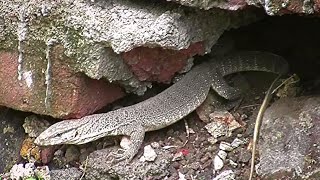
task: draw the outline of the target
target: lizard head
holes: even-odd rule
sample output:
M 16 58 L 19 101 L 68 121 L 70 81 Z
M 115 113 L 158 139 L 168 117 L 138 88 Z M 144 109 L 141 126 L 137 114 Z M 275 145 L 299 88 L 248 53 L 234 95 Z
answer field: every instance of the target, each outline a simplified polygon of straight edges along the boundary
M 62 144 L 83 144 L 90 141 L 95 140 L 90 136 L 90 132 L 85 135 L 84 136 L 83 126 L 84 128 L 86 122 L 85 121 L 77 120 L 66 120 L 54 124 L 44 131 L 35 139 L 34 143 L 38 145 L 43 146 Z

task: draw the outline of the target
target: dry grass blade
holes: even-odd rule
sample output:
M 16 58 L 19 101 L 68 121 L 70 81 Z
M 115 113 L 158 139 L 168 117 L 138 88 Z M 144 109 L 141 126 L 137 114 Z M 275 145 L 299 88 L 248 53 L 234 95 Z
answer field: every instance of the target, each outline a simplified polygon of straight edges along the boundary
M 255 161 L 256 147 L 259 136 L 260 129 L 262 121 L 263 116 L 266 109 L 271 99 L 272 95 L 272 90 L 273 90 L 276 83 L 278 81 L 281 76 L 280 74 L 272 83 L 267 92 L 264 99 L 262 104 L 259 110 L 255 123 L 253 138 L 252 152 L 251 163 L 249 180 L 252 180 L 254 171 L 255 164 L 254 163 Z

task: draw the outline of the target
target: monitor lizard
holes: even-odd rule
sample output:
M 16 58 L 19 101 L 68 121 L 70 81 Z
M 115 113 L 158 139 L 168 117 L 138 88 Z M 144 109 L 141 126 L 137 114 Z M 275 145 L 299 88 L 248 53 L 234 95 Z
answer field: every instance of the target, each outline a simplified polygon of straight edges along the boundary
M 224 56 L 214 57 L 209 61 L 196 66 L 185 75 L 179 81 L 155 96 L 136 104 L 105 113 L 89 115 L 79 119 L 61 121 L 54 124 L 44 131 L 36 138 L 35 143 L 42 146 L 61 144 L 83 144 L 107 136 L 123 135 L 130 137 L 131 143 L 128 149 L 123 150 L 123 152 L 114 154 L 114 158 L 119 161 L 124 160 L 130 162 L 137 153 L 143 141 L 146 132 L 160 129 L 168 126 L 178 121 L 193 111 L 205 101 L 211 87 L 221 96 L 227 99 L 235 99 L 241 94 L 237 89 L 228 85 L 222 77 L 233 73 L 245 71 L 261 71 L 279 74 L 285 74 L 288 70 L 288 65 L 285 59 L 277 55 L 267 52 L 249 51 L 232 53 Z

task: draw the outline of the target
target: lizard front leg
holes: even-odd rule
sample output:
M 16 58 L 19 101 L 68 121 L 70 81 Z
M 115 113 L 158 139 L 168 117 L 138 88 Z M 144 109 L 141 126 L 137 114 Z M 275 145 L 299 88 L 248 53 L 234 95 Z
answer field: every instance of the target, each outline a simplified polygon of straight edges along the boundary
M 129 136 L 130 138 L 131 143 L 129 145 L 127 149 L 121 149 L 121 152 L 118 151 L 117 153 L 111 155 L 113 156 L 115 161 L 121 161 L 126 160 L 126 162 L 130 162 L 134 157 L 137 153 L 140 148 L 142 143 L 144 139 L 145 134 L 145 130 L 143 126 L 141 125 L 132 124 L 129 126 L 124 126 L 124 130 L 123 134 Z

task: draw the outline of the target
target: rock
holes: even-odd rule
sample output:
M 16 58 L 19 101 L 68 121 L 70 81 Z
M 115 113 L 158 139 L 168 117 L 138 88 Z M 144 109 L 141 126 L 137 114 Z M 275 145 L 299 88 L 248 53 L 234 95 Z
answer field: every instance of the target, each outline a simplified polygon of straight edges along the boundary
M 235 173 L 231 170 L 228 170 L 224 171 L 218 175 L 214 178 L 211 180 L 233 180 L 237 179 L 235 177 Z
M 172 161 L 177 161 L 182 160 L 184 156 L 182 151 L 178 151 L 178 152 L 174 154 Z
M 0 117 L 1 121 L 0 126 L 0 160 L 0 172 L 8 172 L 12 166 L 16 163 L 17 163 L 19 154 L 20 148 L 24 139 L 25 135 L 24 131 L 22 127 L 24 117 L 18 112 L 4 108 L 0 108 Z
M 270 15 L 277 15 L 297 13 L 298 14 L 307 14 L 319 13 L 320 9 L 320 5 L 317 1 L 311 4 L 300 2 L 302 1 L 291 1 L 287 2 L 277 1 L 273 1 L 268 3 L 267 1 L 251 0 L 246 1 L 242 0 L 226 1 L 222 1 L 210 0 L 212 1 L 204 0 L 200 0 L 196 1 L 190 0 L 169 0 L 175 2 L 176 2 L 185 6 L 195 7 L 198 8 L 207 10 L 213 8 L 217 8 L 224 9 L 232 11 L 243 9 L 250 5 L 253 5 L 257 7 L 263 7 L 269 16 Z
M 225 151 L 221 150 L 220 150 L 216 156 L 214 157 L 214 161 L 213 165 L 214 163 L 214 168 L 215 170 L 219 170 L 223 168 L 224 164 L 225 159 L 226 161 L 227 153 Z
M 249 162 L 249 161 L 251 158 L 251 152 L 244 148 L 241 148 L 239 151 L 239 156 L 238 154 L 239 158 L 238 161 L 241 162 L 245 163 Z
M 190 45 L 187 49 L 178 51 L 171 50 L 160 48 L 148 48 L 144 47 L 136 48 L 130 51 L 123 54 L 124 61 L 130 66 L 133 73 L 137 76 L 140 81 L 156 81 L 162 83 L 169 83 L 173 77 L 175 73 L 181 71 L 187 64 L 187 59 L 195 55 L 204 55 L 204 47 L 202 43 L 197 43 Z
M 50 84 L 44 86 L 45 78 L 45 74 L 41 73 L 43 60 L 38 56 L 29 57 L 32 58 L 31 66 L 37 68 L 32 71 L 25 70 L 20 81 L 17 68 L 18 54 L 0 51 L 0 81 L 2 82 L 0 85 L 0 105 L 1 105 L 23 111 L 30 111 L 39 114 L 49 115 L 58 118 L 78 118 L 92 113 L 106 105 L 125 95 L 118 86 L 99 80 L 94 80 L 80 74 L 75 74 L 68 64 L 64 63 L 70 60 L 66 57 L 61 55 L 64 49 L 60 46 L 56 46 L 51 48 L 51 60 L 54 62 L 51 64 L 50 79 Z
M 50 125 L 51 124 L 47 121 L 43 119 L 39 119 L 36 115 L 32 115 L 25 118 L 25 123 L 24 121 L 23 127 L 26 133 L 30 137 L 36 138 L 36 137 L 40 135 L 40 133 L 47 129 Z
M 232 114 L 226 111 L 215 111 L 215 112 L 210 114 L 210 118 L 212 122 L 206 125 L 205 127 L 210 134 L 216 139 L 221 136 L 227 136 L 227 137 L 231 136 L 233 130 L 237 129 L 238 128 L 242 126 L 235 120 L 235 119 Z M 214 140 L 209 140 L 212 141 Z
M 152 142 L 151 145 L 152 148 L 160 148 L 160 146 L 159 142 Z
M 82 174 L 82 173 L 79 169 L 72 167 L 74 168 L 71 168 L 55 170 L 50 171 L 51 180 L 79 180 Z
M 152 145 L 148 145 L 144 147 L 144 151 L 143 155 L 140 159 L 140 161 L 144 161 L 143 162 L 145 161 L 152 162 L 156 159 L 157 155 L 155 151 L 151 146 Z
M 178 171 L 179 180 L 186 180 L 185 175 Z
M 265 178 L 270 178 L 272 179 L 280 177 L 287 179 L 297 178 L 296 176 L 307 178 L 319 176 L 319 161 L 320 153 L 319 149 L 320 139 L 320 96 L 307 96 L 309 97 L 289 98 L 283 98 L 274 103 L 266 110 L 263 120 L 261 132 L 261 138 L 259 142 L 259 146 L 260 162 L 258 166 L 257 173 Z
M 80 151 L 77 146 L 73 145 L 70 145 L 66 150 L 65 155 L 66 161 L 67 163 L 71 162 L 76 161 L 78 160 L 80 155 Z
M 41 158 L 41 162 L 44 164 L 47 164 L 53 159 L 54 155 L 54 150 L 57 149 L 53 146 L 49 146 L 47 147 L 43 147 L 41 150 L 41 155 L 40 153 Z
M 108 148 L 96 151 L 90 154 L 87 161 L 87 165 L 85 177 L 87 179 L 108 179 L 112 178 L 127 179 L 162 179 L 169 174 L 170 170 L 169 165 L 170 167 L 170 162 L 172 158 L 172 154 L 168 153 L 168 151 L 156 149 L 157 157 L 154 162 L 150 163 L 146 162 L 141 162 L 138 158 L 134 158 L 128 165 L 124 161 L 114 164 L 113 165 L 109 158 L 107 158 L 110 152 L 116 152 L 118 148 L 114 147 Z
M 172 1 L 183 5 L 186 6 L 194 7 L 207 10 L 213 8 L 219 8 L 233 11 L 241 9 L 249 5 L 245 2 L 247 1 L 240 0 L 234 1 L 220 1 L 210 0 L 212 1 L 204 0 L 200 0 L 196 1 L 190 0 L 166 0 L 168 1 Z
M 232 151 L 234 149 L 232 145 L 231 147 L 231 144 L 227 142 L 221 141 L 223 142 L 220 142 L 219 148 L 221 149 L 219 150 L 228 151 Z
M 32 163 L 28 163 L 26 164 L 18 164 L 14 165 L 10 171 L 10 178 L 13 179 L 22 179 L 31 178 L 35 178 L 34 169 L 35 169 L 35 165 Z
M 265 0 L 264 1 L 254 0 L 250 0 L 246 1 L 249 5 L 262 6 L 265 10 L 267 14 L 272 16 L 278 14 L 278 15 L 287 14 L 297 13 L 298 14 L 307 14 L 305 15 L 312 14 L 318 12 L 319 12 L 320 8 L 319 9 L 320 5 L 319 2 L 315 2 L 311 4 L 309 3 L 305 3 L 300 1 L 294 0 L 295 1 L 286 2 L 276 1 L 269 3 Z
M 209 123 L 210 121 L 210 119 L 209 114 L 215 111 L 215 105 L 219 106 L 220 104 L 218 100 L 217 102 L 216 98 L 218 98 L 218 96 L 211 93 L 208 93 L 208 95 L 205 101 L 196 109 L 196 113 L 197 113 L 200 119 L 201 120 L 206 123 Z
M 241 145 L 247 144 L 246 143 L 246 141 L 244 141 L 238 138 L 236 138 L 232 141 L 231 146 L 234 148 L 236 148 L 240 146 Z
M 15 164 L 10 171 L 9 175 L 10 177 L 10 179 L 26 179 L 30 180 L 37 179 L 50 180 L 49 170 L 48 166 L 40 166 L 36 167 L 33 163 L 27 163 L 25 164 Z
M 208 53 L 219 37 L 226 29 L 235 28 L 258 19 L 258 14 L 252 11 L 233 13 L 217 9 L 209 11 L 200 11 L 161 1 L 154 3 L 148 1 L 136 2 L 124 0 L 114 1 L 85 1 L 81 0 L 54 2 L 39 2 L 35 0 L 25 1 L 6 1 L 0 5 L 0 49 L 3 49 L 0 53 L 0 105 L 6 106 L 23 111 L 28 111 L 60 118 L 78 118 L 92 113 L 124 95 L 119 86 L 123 87 L 128 92 L 132 92 L 141 95 L 151 86 L 151 82 L 141 82 L 137 79 L 164 82 L 170 81 L 173 74 L 183 69 L 186 64 L 187 59 L 197 54 L 201 55 Z
M 20 156 L 25 159 L 29 161 L 27 162 L 40 162 L 41 158 L 40 151 L 41 153 L 39 146 L 36 146 L 33 142 L 34 140 L 30 138 L 28 138 L 23 141 L 20 152 Z

